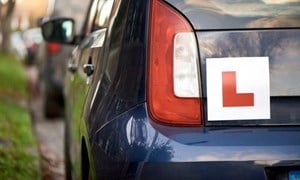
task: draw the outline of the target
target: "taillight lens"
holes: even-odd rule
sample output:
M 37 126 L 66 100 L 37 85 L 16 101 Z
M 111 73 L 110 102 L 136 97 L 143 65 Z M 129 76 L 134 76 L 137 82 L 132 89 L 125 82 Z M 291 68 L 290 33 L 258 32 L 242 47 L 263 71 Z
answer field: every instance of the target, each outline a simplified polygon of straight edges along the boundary
M 150 26 L 148 74 L 148 100 L 150 113 L 155 120 L 174 125 L 203 125 L 202 118 L 199 88 L 199 77 L 197 47 L 195 37 L 192 28 L 185 18 L 179 13 L 166 4 L 158 0 L 153 0 L 152 3 Z
M 59 43 L 51 42 L 49 43 L 47 43 L 47 53 L 48 51 L 49 55 L 53 55 L 57 54 L 60 50 L 61 45 Z
M 175 35 L 174 42 L 173 68 L 174 94 L 179 97 L 189 97 L 193 98 L 194 97 L 199 98 L 199 82 L 198 71 L 199 73 L 198 66 L 198 59 L 196 42 L 194 34 L 195 33 L 189 32 L 187 33 L 178 33 Z

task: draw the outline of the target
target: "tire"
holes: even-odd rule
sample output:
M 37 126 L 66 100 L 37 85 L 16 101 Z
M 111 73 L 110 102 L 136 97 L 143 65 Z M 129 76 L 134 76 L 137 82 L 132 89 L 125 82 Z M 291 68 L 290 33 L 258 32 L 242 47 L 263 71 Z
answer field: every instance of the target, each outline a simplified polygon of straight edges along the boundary
M 52 118 L 63 117 L 64 115 L 64 100 L 61 89 L 57 89 L 49 87 L 46 89 L 45 88 L 44 97 L 44 116 L 47 118 Z M 51 90 L 47 90 L 48 89 L 53 89 Z
M 84 138 L 82 138 L 82 142 L 81 157 L 81 167 L 82 173 L 81 171 L 82 179 L 83 180 L 87 180 L 91 179 L 90 174 L 90 166 L 88 154 L 86 142 L 85 142 Z
M 64 135 L 65 133 L 64 140 L 64 147 L 65 163 L 65 178 L 66 180 L 70 180 L 74 179 L 72 177 L 72 168 L 70 156 L 70 149 L 69 151 L 70 143 L 70 137 L 69 133 L 68 129 L 69 131 L 69 126 L 68 121 L 67 123 L 65 119 L 65 128 Z

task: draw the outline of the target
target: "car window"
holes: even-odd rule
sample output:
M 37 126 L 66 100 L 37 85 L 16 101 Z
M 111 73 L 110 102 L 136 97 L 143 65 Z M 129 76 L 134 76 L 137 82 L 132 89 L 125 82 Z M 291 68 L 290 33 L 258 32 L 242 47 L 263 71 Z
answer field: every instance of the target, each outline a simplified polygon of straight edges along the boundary
M 98 4 L 97 11 L 97 13 L 94 20 L 93 27 L 93 31 L 96 30 L 107 27 L 108 25 L 111 13 L 114 2 L 114 0 L 100 0 Z
M 258 16 L 271 17 L 282 15 L 288 16 L 291 15 L 295 15 L 299 16 L 300 12 L 300 5 L 299 7 L 300 0 L 242 0 L 244 1 L 236 0 L 211 0 L 204 4 L 202 1 L 192 0 L 188 4 L 201 8 L 211 8 L 216 12 L 233 16 L 240 17 L 254 17 Z
M 199 30 L 226 29 L 245 29 L 268 28 L 300 28 L 300 0 L 165 0 L 175 7 L 187 17 L 195 29 Z
M 86 35 L 92 32 L 94 19 L 95 19 L 95 16 L 97 12 L 97 9 L 99 0 L 92 0 L 90 4 L 89 10 L 86 17 L 85 23 L 83 27 L 83 33 Z

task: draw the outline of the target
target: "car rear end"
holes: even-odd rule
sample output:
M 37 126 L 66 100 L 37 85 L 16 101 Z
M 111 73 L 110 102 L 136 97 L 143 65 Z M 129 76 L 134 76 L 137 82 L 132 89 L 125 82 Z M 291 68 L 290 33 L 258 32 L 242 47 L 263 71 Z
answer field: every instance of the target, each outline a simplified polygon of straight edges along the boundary
M 164 149 L 169 149 L 169 158 L 149 158 L 141 174 L 142 178 L 200 179 L 299 179 L 300 161 L 300 82 L 299 78 L 300 72 L 299 50 L 300 44 L 300 1 L 221 1 L 217 0 L 205 1 L 169 1 L 152 0 L 149 24 L 149 33 L 147 85 L 147 114 L 149 114 L 150 124 L 149 128 L 160 133 L 154 140 L 168 146 Z M 158 151 L 156 157 L 164 154 Z

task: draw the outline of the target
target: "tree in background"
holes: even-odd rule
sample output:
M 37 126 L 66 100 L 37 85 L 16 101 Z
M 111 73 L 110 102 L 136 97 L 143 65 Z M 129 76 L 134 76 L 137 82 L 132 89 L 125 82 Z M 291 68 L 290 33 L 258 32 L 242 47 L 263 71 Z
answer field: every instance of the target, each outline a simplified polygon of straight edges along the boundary
M 16 0 L 0 0 L 0 31 L 2 34 L 2 42 L 0 47 L 0 51 L 3 53 L 9 53 L 10 49 L 10 35 L 12 30 L 11 27 L 11 22 Z

